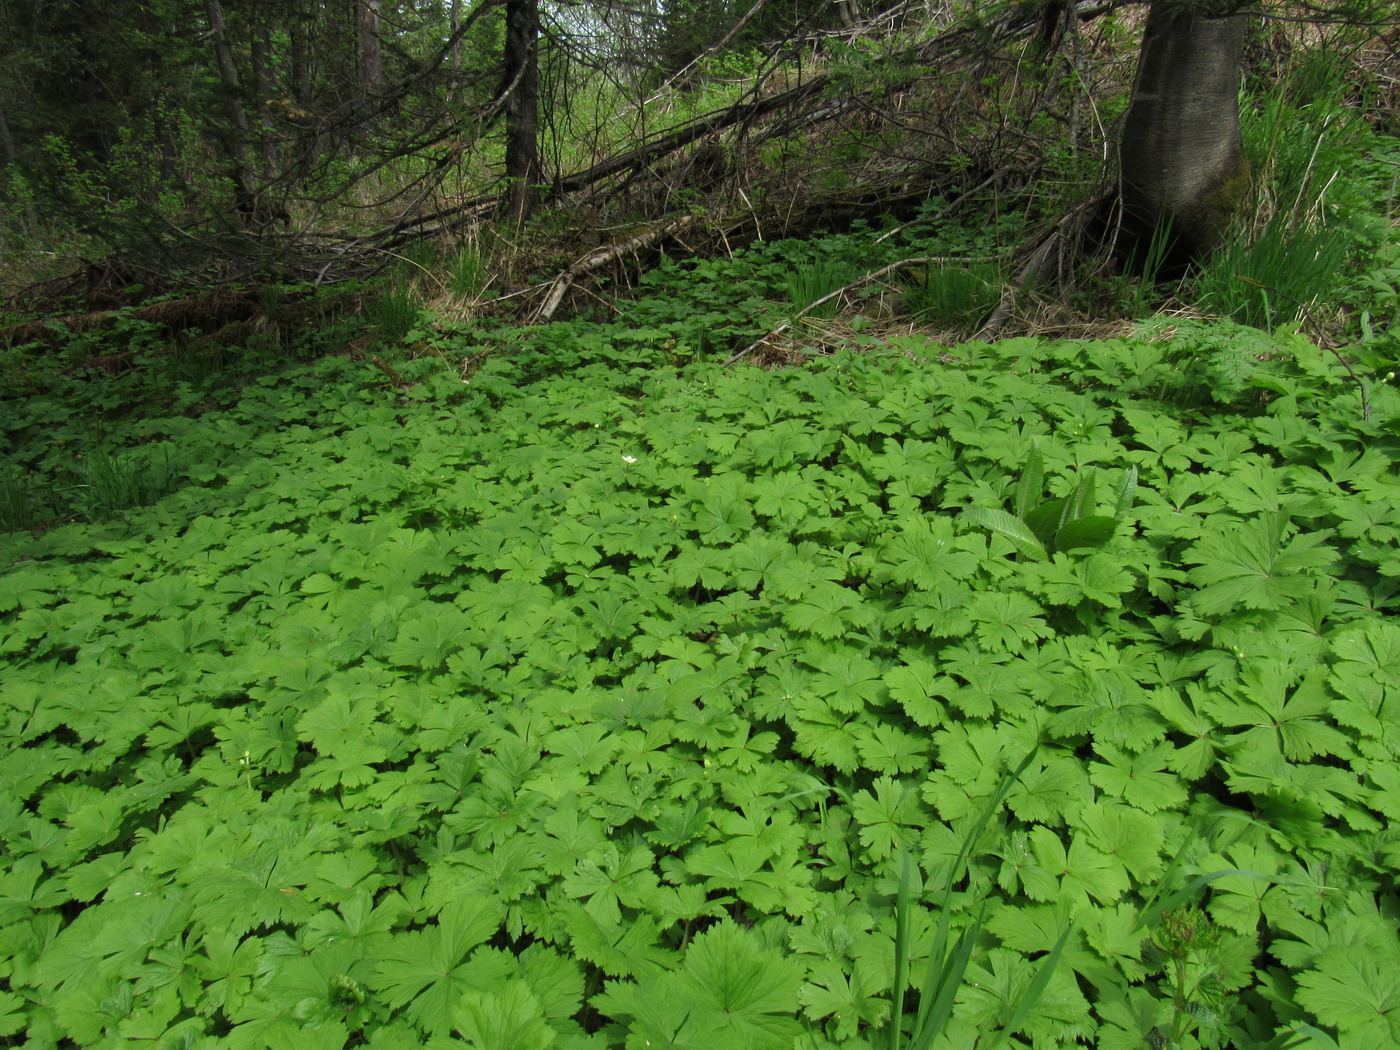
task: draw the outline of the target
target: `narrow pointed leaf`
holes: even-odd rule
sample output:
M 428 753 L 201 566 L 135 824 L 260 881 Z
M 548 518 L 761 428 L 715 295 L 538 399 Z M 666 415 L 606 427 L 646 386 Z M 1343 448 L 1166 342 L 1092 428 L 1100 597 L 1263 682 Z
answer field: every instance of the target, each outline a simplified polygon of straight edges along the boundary
M 1017 485 L 1013 509 L 1016 516 L 1024 520 L 1039 499 L 1043 485 L 1043 461 L 1038 442 L 1033 441 L 1027 461 Z
M 985 906 L 985 901 L 976 918 L 961 935 L 953 952 L 941 969 L 938 980 L 936 995 L 930 996 L 927 986 L 922 994 L 925 999 L 934 999 L 927 1016 L 918 1025 L 911 1041 L 911 1050 L 927 1050 L 937 1036 L 941 1034 L 951 1015 L 957 990 L 961 985 L 981 928 Z
M 1134 502 L 1138 478 L 1138 472 L 1137 465 L 1133 465 L 1126 470 L 1123 477 L 1115 491 L 1115 503 L 1114 516 L 1121 518 L 1127 515 L 1131 510 Z
M 1086 517 L 1081 517 L 1066 523 L 1055 533 L 1054 544 L 1056 550 L 1071 550 L 1079 548 L 1102 548 L 1114 535 L 1118 519 L 1101 515 L 1093 515 Z
M 1029 1015 L 1045 992 L 1075 927 L 1072 923 L 1064 930 L 1051 949 L 1041 961 L 1036 976 L 1020 997 L 1011 1016 L 1007 1021 L 1003 1029 L 1003 1037 L 1008 1037 L 1015 1034 L 1025 1022 Z
M 1220 878 L 1228 876 L 1241 876 L 1269 882 L 1277 881 L 1278 877 L 1255 871 L 1236 869 L 1220 869 L 1209 873 L 1198 876 L 1179 889 L 1161 899 L 1160 903 L 1147 905 L 1139 913 L 1134 929 L 1155 926 L 1165 913 L 1175 911 L 1193 899 L 1201 889 Z

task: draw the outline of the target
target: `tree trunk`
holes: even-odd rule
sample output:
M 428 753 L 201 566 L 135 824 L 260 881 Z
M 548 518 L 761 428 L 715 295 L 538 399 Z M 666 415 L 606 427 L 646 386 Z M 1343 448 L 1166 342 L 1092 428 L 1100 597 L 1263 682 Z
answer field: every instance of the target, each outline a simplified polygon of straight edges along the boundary
M 380 4 L 380 0 L 356 0 L 356 21 L 359 82 L 362 91 L 371 95 L 378 92 L 381 78 Z
M 505 71 L 501 93 L 505 95 L 506 146 L 505 171 L 507 182 L 507 216 L 517 224 L 523 223 L 533 211 L 538 199 L 539 168 L 538 151 L 538 104 L 539 100 L 538 49 L 540 21 L 538 0 L 506 0 L 506 31 L 504 47 Z
M 449 32 L 451 41 L 449 53 L 448 67 L 450 72 L 446 95 L 449 104 L 456 104 L 462 67 L 462 43 L 458 32 L 461 22 L 460 0 L 450 0 L 449 11 Z
M 247 149 L 249 125 L 243 103 L 240 79 L 228 41 L 219 0 L 205 0 L 205 10 L 213 43 L 228 126 L 222 135 L 230 167 L 229 172 L 235 188 L 235 207 L 245 220 L 250 218 L 257 208 L 255 179 L 248 162 Z
M 268 107 L 274 96 L 271 65 L 271 34 L 268 26 L 264 23 L 253 28 L 250 51 L 254 86 L 253 99 L 257 125 L 257 146 L 261 164 L 261 180 L 264 185 L 269 184 L 277 178 L 279 167 L 274 129 Z
M 311 49 L 309 40 L 311 17 L 303 13 L 299 6 L 294 8 L 288 24 L 288 40 L 291 82 L 293 100 L 299 109 L 309 111 L 313 106 Z
M 1248 188 L 1248 168 L 1242 152 L 1238 105 L 1246 16 L 1235 11 L 1236 4 L 1184 4 L 1179 0 L 1154 0 L 1149 10 L 1131 104 L 1125 118 L 1119 154 L 1124 247 L 1128 254 L 1143 258 L 1156 231 L 1169 230 L 1163 269 L 1181 271 L 1216 247 Z

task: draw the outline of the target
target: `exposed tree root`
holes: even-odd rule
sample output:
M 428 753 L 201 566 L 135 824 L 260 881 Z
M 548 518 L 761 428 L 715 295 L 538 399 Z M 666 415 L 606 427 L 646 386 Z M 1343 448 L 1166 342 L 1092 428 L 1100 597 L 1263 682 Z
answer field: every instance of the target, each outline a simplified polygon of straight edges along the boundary
M 975 340 L 990 341 L 995 339 L 1011 316 L 1020 293 L 1025 289 L 1038 283 L 1048 269 L 1058 241 L 1058 235 L 1052 232 L 1034 250 L 1014 279 L 1008 283 L 997 305 L 973 337 Z
M 999 302 L 973 336 L 975 340 L 990 341 L 996 339 L 1014 312 L 1017 301 L 1023 292 L 1041 283 L 1053 269 L 1061 271 L 1063 261 L 1079 258 L 1086 225 L 1103 205 L 1103 197 L 1095 196 L 1068 211 L 1056 224 L 1054 228 L 1031 247 L 1021 268 L 1004 290 Z

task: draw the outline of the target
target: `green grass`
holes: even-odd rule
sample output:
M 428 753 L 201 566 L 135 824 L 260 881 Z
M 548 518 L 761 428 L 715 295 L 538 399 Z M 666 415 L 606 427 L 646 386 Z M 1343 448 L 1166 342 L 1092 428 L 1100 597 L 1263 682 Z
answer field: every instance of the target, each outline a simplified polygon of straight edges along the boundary
M 997 265 L 984 263 L 962 264 L 949 263 L 931 267 L 921 281 L 908 283 L 905 288 L 905 310 L 913 316 L 928 323 L 962 329 L 973 327 L 995 306 L 1001 293 L 1003 277 Z
M 391 345 L 400 341 L 418 324 L 420 306 L 410 282 L 406 280 L 393 280 L 383 285 L 369 307 L 367 314 L 368 320 L 376 326 L 383 341 Z
M 13 531 L 31 527 L 37 520 L 37 511 L 29 491 L 29 487 L 24 478 L 16 473 L 7 472 L 0 475 L 0 531 Z
M 1203 307 L 1219 315 L 1268 331 L 1278 326 L 1306 320 L 1315 306 L 1337 291 L 1348 260 L 1350 241 L 1344 230 L 1333 228 L 1294 228 L 1282 217 L 1276 217 L 1254 238 L 1243 232 L 1236 233 L 1207 263 L 1196 277 L 1196 299 Z
M 177 482 L 179 475 L 172 461 L 169 446 L 164 444 L 117 452 L 103 447 L 94 448 L 77 460 L 72 473 L 72 501 L 80 514 L 93 521 L 113 517 L 131 509 L 145 506 L 169 492 Z
M 476 299 L 483 292 L 490 277 L 486 259 L 475 244 L 463 244 L 448 258 L 446 282 L 449 291 L 460 300 L 469 301 Z
M 813 310 L 809 309 L 818 301 L 862 276 L 866 271 L 858 265 L 847 260 L 819 256 L 797 261 L 796 267 L 787 274 L 785 283 L 788 301 L 794 313 L 808 309 L 808 316 L 827 318 L 835 317 L 843 305 L 834 299 Z

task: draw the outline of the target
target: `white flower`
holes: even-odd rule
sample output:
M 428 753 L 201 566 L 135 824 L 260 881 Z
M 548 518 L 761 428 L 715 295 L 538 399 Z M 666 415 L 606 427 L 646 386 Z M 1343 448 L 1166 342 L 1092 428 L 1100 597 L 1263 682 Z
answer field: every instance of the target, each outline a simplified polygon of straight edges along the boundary
M 637 458 L 633 456 L 623 454 L 622 458 L 625 462 L 629 464 L 633 464 L 637 462 Z

